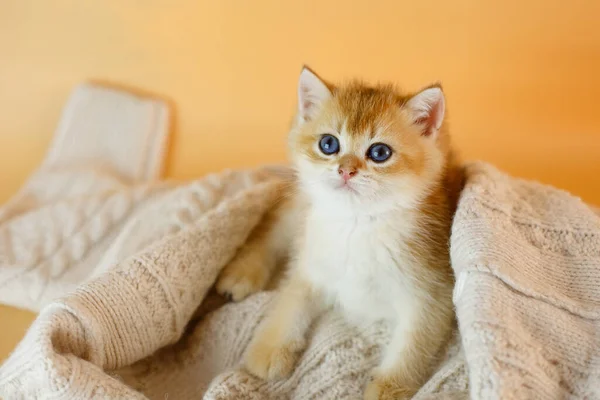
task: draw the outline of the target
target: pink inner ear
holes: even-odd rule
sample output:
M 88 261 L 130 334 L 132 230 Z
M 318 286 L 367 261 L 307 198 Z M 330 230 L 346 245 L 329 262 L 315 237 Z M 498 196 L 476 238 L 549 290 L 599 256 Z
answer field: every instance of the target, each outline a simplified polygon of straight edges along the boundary
M 441 116 L 440 103 L 441 102 L 437 102 L 431 106 L 433 107 L 428 110 L 426 115 L 418 117 L 415 121 L 415 124 L 423 126 L 422 136 L 429 136 L 439 128 L 439 120 Z
M 431 114 L 430 115 L 418 118 L 415 122 L 415 124 L 422 126 L 422 136 L 426 136 L 426 137 L 430 136 L 433 132 L 435 128 L 434 123 L 434 119 Z
M 420 117 L 415 120 L 415 124 L 420 125 L 426 125 L 428 120 L 429 120 L 429 117 Z
M 310 92 L 308 88 L 304 86 L 301 87 L 302 95 L 302 114 L 305 119 L 308 119 L 309 115 L 310 108 L 314 106 L 314 102 L 310 98 Z

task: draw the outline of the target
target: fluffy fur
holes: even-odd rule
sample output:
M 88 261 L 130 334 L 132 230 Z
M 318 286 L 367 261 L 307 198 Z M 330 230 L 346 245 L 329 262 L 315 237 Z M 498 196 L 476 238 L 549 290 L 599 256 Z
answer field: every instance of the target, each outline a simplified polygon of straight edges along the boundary
M 365 399 L 398 399 L 412 396 L 430 375 L 438 353 L 450 336 L 454 319 L 451 297 L 453 284 L 448 245 L 451 221 L 461 183 L 444 122 L 445 102 L 441 87 L 433 86 L 415 94 L 403 95 L 390 86 L 370 86 L 357 82 L 336 86 L 329 84 L 305 67 L 301 75 L 298 90 L 298 112 L 289 136 L 291 159 L 297 171 L 297 180 L 292 185 L 289 196 L 265 219 L 229 266 L 225 268 L 217 284 L 217 290 L 238 300 L 265 287 L 280 261 L 291 255 L 290 269 L 271 312 L 258 329 L 245 357 L 244 364 L 251 373 L 266 379 L 279 379 L 289 375 L 307 342 L 307 333 L 313 320 L 326 309 L 337 308 L 353 323 L 360 324 L 383 320 L 392 326 L 393 337 L 365 392 Z M 367 156 L 369 147 L 375 143 L 384 143 L 392 149 L 391 158 L 377 164 Z M 325 133 L 339 139 L 340 152 L 326 156 L 319 149 L 319 141 Z M 344 171 L 353 173 L 346 183 L 342 176 Z

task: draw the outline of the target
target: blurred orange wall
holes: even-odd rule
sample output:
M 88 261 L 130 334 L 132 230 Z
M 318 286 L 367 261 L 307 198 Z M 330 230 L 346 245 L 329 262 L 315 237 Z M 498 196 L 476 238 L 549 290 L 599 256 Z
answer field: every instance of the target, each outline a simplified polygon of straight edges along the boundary
M 328 79 L 360 77 L 370 80 L 392 80 L 411 90 L 440 79 L 446 90 L 455 142 L 466 159 L 485 159 L 516 175 L 537 179 L 572 191 L 586 199 L 600 205 L 600 0 L 458 1 L 336 1 L 132 0 L 5 0 L 0 2 L 0 203 L 11 195 L 40 161 L 52 135 L 64 103 L 73 86 L 85 79 L 99 79 L 134 86 L 169 97 L 176 106 L 176 122 L 165 174 L 182 180 L 227 167 L 242 167 L 285 159 L 285 133 L 294 108 L 296 78 L 304 62 Z

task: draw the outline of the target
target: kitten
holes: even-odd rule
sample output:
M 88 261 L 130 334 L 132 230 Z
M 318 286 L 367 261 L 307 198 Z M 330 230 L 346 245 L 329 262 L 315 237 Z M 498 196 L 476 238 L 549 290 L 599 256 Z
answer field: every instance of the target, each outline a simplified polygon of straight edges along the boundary
M 449 258 L 449 238 L 451 222 L 461 184 L 460 173 L 453 155 L 444 122 L 445 100 L 440 86 L 431 86 L 411 96 L 402 95 L 389 86 L 371 87 L 355 82 L 337 87 L 325 82 L 305 67 L 299 79 L 297 116 L 289 136 L 289 146 L 298 177 L 295 193 L 268 216 L 220 277 L 216 289 L 238 300 L 265 287 L 279 260 L 285 257 L 290 243 L 294 242 L 290 269 L 272 309 L 255 333 L 244 360 L 245 367 L 256 376 L 268 379 L 279 379 L 289 375 L 307 343 L 307 332 L 313 320 L 328 308 L 336 307 L 352 323 L 362 324 L 382 320 L 390 325 L 393 336 L 365 391 L 365 399 L 395 399 L 411 397 L 430 376 L 437 355 L 450 337 L 454 321 L 452 300 L 453 278 Z

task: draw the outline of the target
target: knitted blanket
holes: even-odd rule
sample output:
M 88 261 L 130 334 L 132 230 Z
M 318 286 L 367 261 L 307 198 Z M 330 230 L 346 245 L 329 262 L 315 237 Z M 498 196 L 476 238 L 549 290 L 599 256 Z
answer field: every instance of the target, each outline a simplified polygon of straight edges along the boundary
M 164 103 L 85 85 L 72 96 L 46 161 L 14 199 L 0 209 L 0 302 L 37 311 L 39 315 L 9 359 L 0 368 L 0 398 L 9 399 L 216 399 L 360 399 L 370 369 L 374 367 L 389 333 L 377 324 L 358 329 L 347 326 L 341 317 L 329 313 L 317 321 L 311 333 L 310 344 L 291 377 L 281 382 L 262 382 L 237 367 L 255 327 L 265 313 L 274 294 L 265 290 L 241 302 L 224 304 L 210 292 L 215 279 L 277 197 L 287 168 L 269 167 L 245 171 L 229 171 L 184 184 L 157 183 L 165 140 L 168 114 Z M 441 366 L 415 398 L 424 399 L 600 398 L 600 216 L 578 199 L 557 189 L 509 177 L 487 164 L 477 163 L 466 166 L 467 182 L 456 215 L 450 243 L 452 262 L 457 279 L 454 297 L 460 333 L 450 345 Z

